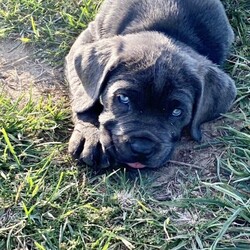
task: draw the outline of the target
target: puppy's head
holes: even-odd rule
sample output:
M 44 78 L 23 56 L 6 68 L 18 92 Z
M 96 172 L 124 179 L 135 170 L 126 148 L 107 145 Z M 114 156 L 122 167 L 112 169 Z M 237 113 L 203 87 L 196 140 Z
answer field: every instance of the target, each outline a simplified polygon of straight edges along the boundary
M 124 163 L 134 168 L 153 167 L 158 167 L 164 164 L 170 157 L 176 143 L 180 137 L 184 127 L 188 126 L 195 141 L 201 139 L 200 125 L 206 121 L 212 120 L 228 110 L 235 96 L 235 88 L 232 80 L 208 60 L 182 44 L 178 44 L 157 33 L 144 33 L 139 35 L 130 35 L 104 40 L 85 46 L 68 57 L 68 62 L 71 66 L 68 71 L 68 78 L 71 84 L 71 90 L 73 97 L 73 108 L 75 112 L 83 112 L 99 102 L 104 108 L 99 115 L 100 129 L 100 138 L 103 149 L 117 162 Z

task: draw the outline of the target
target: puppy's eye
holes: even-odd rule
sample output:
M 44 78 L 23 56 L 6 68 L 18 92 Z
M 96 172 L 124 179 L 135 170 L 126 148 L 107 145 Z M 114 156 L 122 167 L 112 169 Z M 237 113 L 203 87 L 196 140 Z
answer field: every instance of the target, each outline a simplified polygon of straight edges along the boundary
M 177 108 L 173 110 L 172 115 L 172 116 L 177 117 L 181 116 L 182 114 L 182 110 Z
M 118 99 L 120 103 L 124 104 L 128 104 L 130 101 L 128 96 L 121 94 L 117 96 Z

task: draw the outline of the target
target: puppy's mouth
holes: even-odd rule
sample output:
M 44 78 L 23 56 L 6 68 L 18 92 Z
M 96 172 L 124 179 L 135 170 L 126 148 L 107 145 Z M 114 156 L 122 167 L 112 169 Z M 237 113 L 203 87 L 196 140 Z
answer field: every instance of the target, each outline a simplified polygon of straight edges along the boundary
M 134 162 L 136 163 L 127 163 L 125 164 L 132 168 L 137 169 L 141 169 L 146 167 L 147 166 L 143 164 L 138 162 Z
M 111 154 L 116 161 L 117 162 L 122 164 L 133 169 L 134 169 L 157 168 L 162 166 L 168 161 L 171 156 L 173 148 L 174 147 L 165 146 L 163 151 L 159 149 L 159 152 L 149 155 L 142 154 L 138 155 L 136 155 L 132 152 L 127 152 L 129 151 L 127 147 L 122 147 L 123 143 L 113 143 L 112 151 L 110 151 Z M 163 148 L 164 144 L 162 147 Z

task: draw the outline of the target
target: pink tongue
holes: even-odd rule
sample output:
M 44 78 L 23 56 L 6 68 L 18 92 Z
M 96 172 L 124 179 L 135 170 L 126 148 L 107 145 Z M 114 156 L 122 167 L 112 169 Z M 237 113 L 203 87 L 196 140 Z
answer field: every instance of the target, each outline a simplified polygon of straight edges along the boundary
M 146 166 L 138 162 L 135 163 L 127 163 L 127 165 L 133 168 L 140 169 L 145 167 Z

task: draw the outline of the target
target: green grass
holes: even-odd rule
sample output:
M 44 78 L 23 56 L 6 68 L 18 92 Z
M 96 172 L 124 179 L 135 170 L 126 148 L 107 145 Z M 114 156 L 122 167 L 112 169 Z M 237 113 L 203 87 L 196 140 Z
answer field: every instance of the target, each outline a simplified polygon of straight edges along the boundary
M 226 66 L 228 72 L 233 76 L 239 90 L 234 111 L 226 115 L 238 126 L 226 126 L 226 136 L 218 140 L 225 146 L 224 155 L 218 157 L 215 174 L 204 176 L 198 171 L 193 175 L 195 169 L 178 170 L 173 181 L 174 191 L 171 200 L 156 200 L 155 192 L 167 193 L 171 183 L 158 187 L 153 186 L 151 172 L 128 172 L 123 169 L 112 170 L 99 174 L 87 167 L 79 168 L 67 155 L 67 143 L 72 127 L 70 120 L 70 110 L 67 99 L 61 98 L 57 99 L 44 97 L 37 101 L 23 99 L 21 94 L 19 100 L 12 100 L 2 93 L 0 99 L 0 249 L 6 250 L 17 249 L 137 249 L 249 249 L 250 243 L 250 107 L 249 103 L 250 91 L 250 14 L 248 1 L 224 0 L 228 15 L 236 33 L 236 41 L 230 58 Z M 38 55 L 53 65 L 62 65 L 63 59 L 74 39 L 94 16 L 100 1 L 72 1 L 0 0 L 0 33 L 3 38 L 8 37 L 32 44 L 39 51 Z
M 79 33 L 82 29 L 86 28 L 88 22 L 89 22 L 93 19 L 101 0 L 67 1 L 55 1 L 45 0 L 41 1 L 33 0 L 0 0 L 0 23 L 1 21 L 0 37 L 9 36 L 14 39 L 19 39 L 24 43 L 29 43 L 41 49 L 40 57 L 42 57 L 50 63 L 54 65 L 62 65 L 64 61 L 62 60 L 68 49 L 69 45 Z

